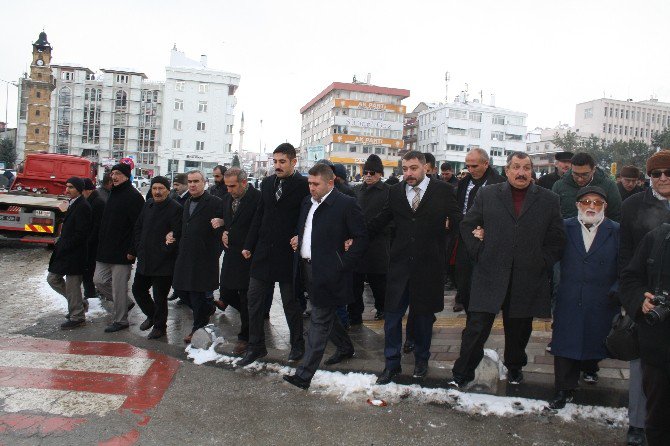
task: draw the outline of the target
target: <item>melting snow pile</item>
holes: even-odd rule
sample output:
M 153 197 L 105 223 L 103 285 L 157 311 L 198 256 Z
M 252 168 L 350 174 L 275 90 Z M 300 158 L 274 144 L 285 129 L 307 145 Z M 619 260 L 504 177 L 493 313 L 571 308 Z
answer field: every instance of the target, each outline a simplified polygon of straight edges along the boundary
M 533 399 L 504 397 L 484 394 L 466 393 L 452 389 L 438 388 L 425 388 L 418 385 L 402 385 L 393 383 L 381 386 L 375 384 L 377 378 L 374 374 L 356 373 L 346 373 L 318 370 L 311 383 L 310 391 L 322 394 L 332 395 L 344 401 L 382 400 L 388 403 L 396 403 L 404 399 L 408 399 L 416 403 L 431 403 L 444 404 L 454 409 L 468 414 L 510 416 L 547 413 L 547 402 Z M 554 415 L 566 421 L 577 419 L 587 419 L 615 426 L 624 426 L 628 424 L 627 409 L 568 404 L 564 409 L 557 411 Z M 215 341 L 208 350 L 186 347 L 187 356 L 199 365 L 208 362 L 224 363 L 234 366 L 241 358 L 222 355 L 213 350 L 218 342 Z M 245 368 L 248 370 L 276 375 L 292 374 L 295 370 L 290 367 L 272 363 L 265 363 L 256 361 Z M 505 372 L 501 369 L 501 376 Z

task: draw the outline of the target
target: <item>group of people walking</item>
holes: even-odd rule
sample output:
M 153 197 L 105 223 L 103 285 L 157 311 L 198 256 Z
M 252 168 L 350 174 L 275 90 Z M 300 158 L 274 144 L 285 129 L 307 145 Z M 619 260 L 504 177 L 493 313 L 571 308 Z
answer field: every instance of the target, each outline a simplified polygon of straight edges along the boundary
M 69 319 L 62 328 L 84 325 L 85 299 L 81 295 L 82 278 L 94 268 L 93 283 L 102 296 L 114 301 L 113 320 L 105 332 L 128 328 L 127 312 L 134 305 L 127 292 L 132 263 L 138 261 L 131 292 L 146 318 L 139 329 L 151 331 L 149 339 L 165 335 L 169 290 L 193 309 L 193 325 L 184 342 L 208 323 L 215 310 L 232 306 L 240 312 L 241 328 L 233 353 L 242 357 L 237 364 L 243 367 L 267 355 L 264 321 L 277 282 L 290 334 L 289 361 L 301 361 L 294 374 L 283 379 L 306 390 L 321 362 L 328 339 L 337 349 L 324 363 L 333 365 L 356 355 L 345 326 L 362 322 L 364 283 L 371 285 L 377 319 L 384 319 L 385 365 L 376 382 L 385 385 L 401 373 L 401 354 L 414 354 L 414 378 L 426 377 L 435 315 L 444 309 L 445 277 L 457 284 L 456 310 L 465 310 L 467 317 L 450 385 L 464 390 L 473 381 L 496 315 L 502 311 L 505 339 L 504 361 L 509 385 L 522 383 L 533 319 L 553 317 L 553 338 L 549 347 L 554 357 L 556 395 L 548 405 L 558 410 L 571 400 L 581 378 L 587 383 L 597 383 L 598 362 L 609 355 L 604 345 L 613 317 L 623 308 L 638 322 L 641 342 L 650 337 L 643 316 L 655 308 L 654 293 L 670 289 L 670 283 L 648 284 L 649 266 L 655 264 L 661 281 L 670 276 L 670 262 L 662 268 L 651 252 L 663 223 L 670 223 L 670 151 L 658 151 L 645 164 L 652 186 L 638 191 L 639 170 L 631 165 L 623 169 L 619 186 L 585 153 L 557 153 L 556 171 L 535 182 L 532 161 L 524 151 L 509 154 L 503 176 L 491 167 L 487 151 L 473 148 L 465 158 L 468 173 L 458 181 L 449 165 L 437 166 L 433 156 L 411 150 L 401 158 L 403 180 L 392 185 L 381 180 L 384 170 L 380 157 L 371 154 L 363 168 L 363 183 L 351 189 L 333 166 L 317 162 L 305 177 L 296 171 L 296 150 L 286 142 L 273 151 L 274 174 L 264 178 L 259 191 L 247 183 L 247 173 L 239 168 L 214 168 L 216 185 L 205 192 L 205 177 L 199 170 L 175 176 L 172 193 L 167 177 L 152 178 L 150 199 L 145 202 L 129 182 L 130 168 L 122 163 L 111 168 L 112 188 L 105 206 L 95 194 L 80 198 L 94 186 L 76 177 L 66 182 L 70 205 L 49 266 L 48 284 L 69 299 Z M 631 362 L 629 444 L 643 444 L 645 433 L 650 444 L 669 444 L 666 422 L 670 403 L 670 317 L 654 328 L 655 346 L 641 349 L 641 360 Z M 309 300 L 309 329 L 305 340 L 302 321 Z M 408 311 L 404 345 L 402 321 Z

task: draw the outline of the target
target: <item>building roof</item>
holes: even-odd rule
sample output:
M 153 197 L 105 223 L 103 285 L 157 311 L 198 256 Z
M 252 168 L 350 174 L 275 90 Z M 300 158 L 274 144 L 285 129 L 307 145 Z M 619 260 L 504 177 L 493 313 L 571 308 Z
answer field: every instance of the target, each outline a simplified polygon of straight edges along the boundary
M 51 64 L 50 67 L 53 68 L 70 69 L 79 70 L 83 70 L 90 74 L 95 74 L 92 70 L 87 67 L 78 64 L 68 63 L 62 63 L 60 64 Z
M 106 73 L 125 74 L 138 75 L 145 79 L 147 79 L 148 78 L 145 73 L 141 72 L 128 68 L 111 68 L 107 69 L 101 69 L 102 73 Z
M 410 91 L 406 89 L 402 89 L 386 87 L 381 87 L 367 84 L 355 83 L 348 83 L 334 82 L 330 85 L 300 109 L 300 113 L 302 113 L 320 100 L 333 90 L 338 90 L 353 91 L 367 93 L 392 95 L 393 96 L 399 96 L 404 99 L 410 96 Z

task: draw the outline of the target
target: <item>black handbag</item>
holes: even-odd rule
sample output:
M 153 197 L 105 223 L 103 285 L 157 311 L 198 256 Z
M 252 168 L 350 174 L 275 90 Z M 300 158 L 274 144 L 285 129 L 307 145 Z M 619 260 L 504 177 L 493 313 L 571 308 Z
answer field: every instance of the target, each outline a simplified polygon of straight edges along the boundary
M 617 313 L 612 322 L 612 328 L 605 341 L 607 349 L 611 358 L 626 361 L 634 360 L 640 357 L 638 336 L 637 333 L 637 327 L 634 321 L 626 314 Z

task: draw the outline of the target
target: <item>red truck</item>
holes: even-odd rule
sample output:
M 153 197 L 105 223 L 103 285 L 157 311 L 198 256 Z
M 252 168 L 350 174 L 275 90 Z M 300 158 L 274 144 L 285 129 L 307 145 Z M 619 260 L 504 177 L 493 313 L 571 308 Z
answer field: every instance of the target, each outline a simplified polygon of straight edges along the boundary
M 63 202 L 67 200 L 65 193 L 65 184 L 68 178 L 75 176 L 91 178 L 95 183 L 96 165 L 88 159 L 76 156 L 47 153 L 27 154 L 20 171 L 7 193 L 0 193 L 0 240 L 17 240 L 30 243 L 53 244 L 59 235 L 65 208 Z

